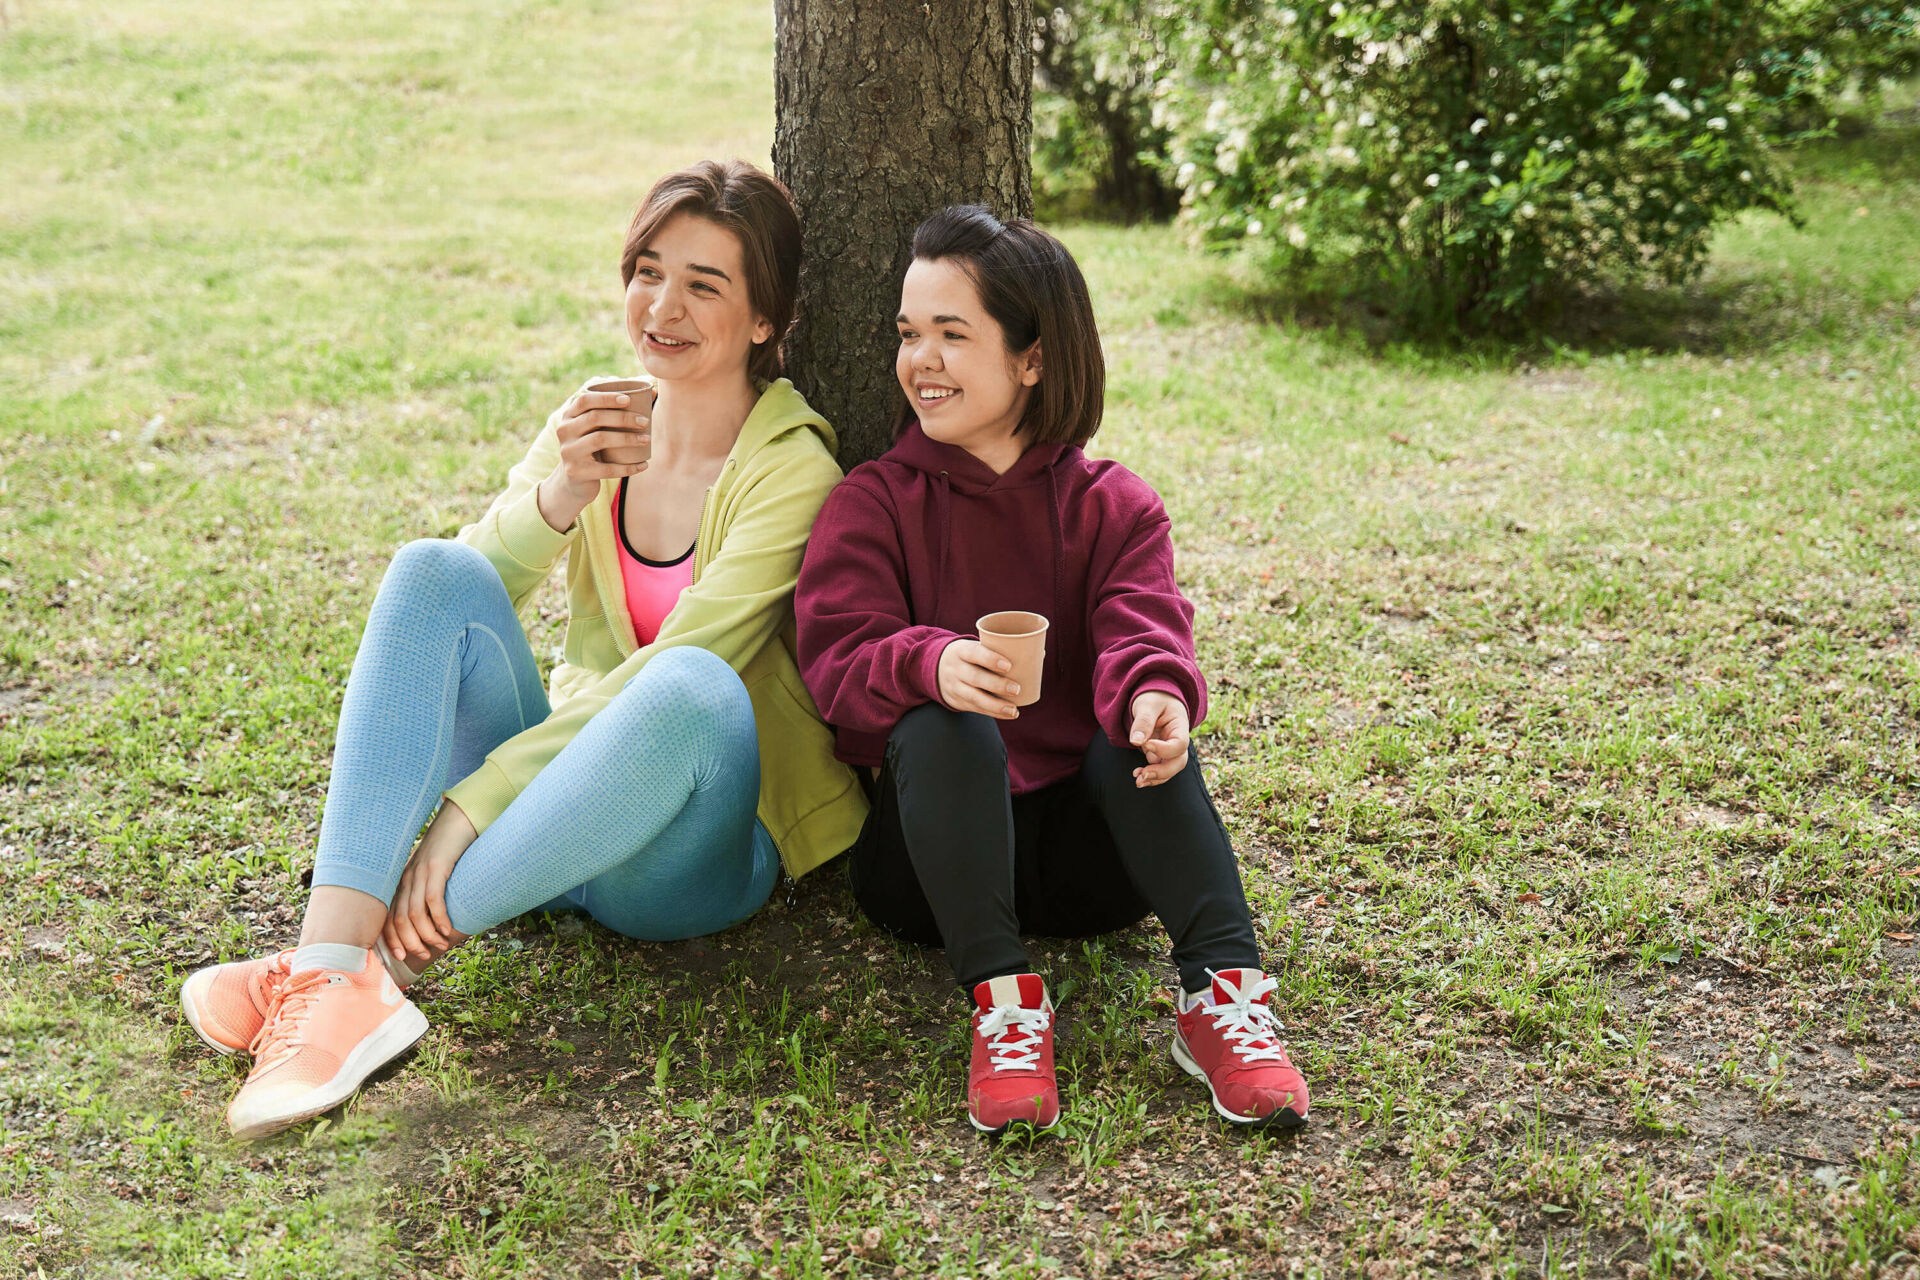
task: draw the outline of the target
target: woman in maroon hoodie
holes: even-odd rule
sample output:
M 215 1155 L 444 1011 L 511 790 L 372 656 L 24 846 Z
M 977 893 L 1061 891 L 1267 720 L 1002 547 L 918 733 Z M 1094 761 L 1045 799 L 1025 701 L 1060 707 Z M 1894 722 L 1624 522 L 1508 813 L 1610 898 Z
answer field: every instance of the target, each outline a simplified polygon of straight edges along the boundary
M 1122 465 L 1083 454 L 1103 415 L 1104 365 L 1086 284 L 1063 244 L 1024 219 L 1002 224 L 984 207 L 950 208 L 919 226 L 902 288 L 896 373 L 905 395 L 893 448 L 853 470 L 826 500 L 811 534 L 796 593 L 801 673 L 838 740 L 838 754 L 871 780 L 873 810 L 851 854 L 852 889 L 868 917 L 901 938 L 945 947 L 957 979 L 974 1001 L 968 1116 L 980 1131 L 1050 1126 L 1060 1114 L 1052 1051 L 1052 1005 L 1020 942 L 1023 933 L 1076 937 L 1107 932 L 1156 913 L 1171 935 L 1182 986 L 1173 1057 L 1209 1085 L 1217 1112 L 1234 1123 L 1298 1126 L 1308 1118 L 1308 1088 L 1282 1047 L 1233 850 L 1197 767 L 1189 768 L 1189 726 L 1205 718 L 1205 683 L 1194 661 L 1192 610 L 1175 583 L 1168 517 L 1155 491 Z M 1010 664 L 974 637 L 975 619 L 1000 610 L 1029 610 L 1050 619 L 1039 701 L 1020 709 Z

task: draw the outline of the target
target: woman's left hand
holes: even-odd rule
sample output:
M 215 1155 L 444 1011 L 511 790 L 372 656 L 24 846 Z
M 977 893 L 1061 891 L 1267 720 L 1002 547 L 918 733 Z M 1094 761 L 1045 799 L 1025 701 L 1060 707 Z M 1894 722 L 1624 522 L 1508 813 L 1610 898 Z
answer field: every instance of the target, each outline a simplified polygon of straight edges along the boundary
M 466 936 L 453 929 L 444 902 L 445 886 L 456 863 L 478 836 L 467 816 L 449 800 L 442 803 L 439 813 L 423 835 L 401 877 L 382 935 L 394 956 L 404 962 L 410 954 L 426 963 L 464 940 Z
M 1164 692 L 1149 690 L 1136 695 L 1131 705 L 1130 742 L 1143 752 L 1148 765 L 1133 770 L 1137 788 L 1158 785 L 1179 773 L 1187 765 L 1189 750 L 1189 726 L 1187 709 L 1178 699 Z

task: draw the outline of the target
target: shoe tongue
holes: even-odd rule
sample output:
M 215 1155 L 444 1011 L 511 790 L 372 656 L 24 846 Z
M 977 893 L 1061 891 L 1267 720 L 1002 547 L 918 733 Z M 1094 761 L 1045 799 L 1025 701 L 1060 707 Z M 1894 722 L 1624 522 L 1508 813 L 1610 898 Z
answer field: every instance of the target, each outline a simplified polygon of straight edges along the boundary
M 1047 999 L 1044 981 L 1038 974 L 1028 974 L 998 976 L 978 984 L 972 992 L 977 1009 L 983 1012 L 997 1006 L 1009 1005 L 1035 1009 L 1044 1007 Z
M 1216 1004 L 1232 1003 L 1236 997 L 1233 991 L 1227 989 L 1226 984 L 1231 983 L 1234 989 L 1243 994 L 1250 991 L 1264 979 L 1265 975 L 1258 969 L 1231 969 L 1215 972 L 1211 992 L 1213 1000 Z M 1263 1005 L 1268 1004 L 1268 995 L 1262 995 L 1254 1002 Z

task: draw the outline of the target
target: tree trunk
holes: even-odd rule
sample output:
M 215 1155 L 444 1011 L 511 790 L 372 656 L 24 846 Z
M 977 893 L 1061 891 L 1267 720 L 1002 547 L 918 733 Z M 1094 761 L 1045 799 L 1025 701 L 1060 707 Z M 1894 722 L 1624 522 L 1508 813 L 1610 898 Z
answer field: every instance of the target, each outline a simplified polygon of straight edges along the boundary
M 775 0 L 777 30 L 775 171 L 797 198 L 805 232 L 799 319 L 785 346 L 789 375 L 838 432 L 843 467 L 875 457 L 891 445 L 890 420 L 900 394 L 892 372 L 899 284 L 917 222 L 951 203 L 983 203 L 1002 217 L 1031 215 L 1032 10 L 1029 0 Z

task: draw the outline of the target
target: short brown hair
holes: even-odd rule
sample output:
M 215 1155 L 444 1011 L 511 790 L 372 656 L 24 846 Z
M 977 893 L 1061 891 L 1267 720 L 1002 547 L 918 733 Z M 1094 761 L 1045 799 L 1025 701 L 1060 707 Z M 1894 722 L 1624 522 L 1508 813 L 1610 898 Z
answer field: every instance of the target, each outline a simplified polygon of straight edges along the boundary
M 950 206 L 922 222 L 913 234 L 912 259 L 954 261 L 972 280 L 988 313 L 1002 328 L 1007 353 L 1017 355 L 1040 343 L 1044 370 L 1016 431 L 1033 444 L 1084 444 L 1098 432 L 1104 409 L 1104 358 L 1085 279 L 1065 245 L 1027 218 L 1003 222 L 982 205 Z M 896 434 L 914 419 L 913 405 L 903 400 L 896 415 Z
M 801 250 L 801 226 L 793 197 L 782 182 L 751 164 L 737 159 L 725 162 L 705 161 L 660 178 L 635 211 L 626 235 L 620 266 L 623 289 L 631 283 L 638 255 L 673 215 L 684 212 L 705 219 L 734 234 L 741 245 L 750 305 L 773 327 L 771 337 L 754 347 L 747 368 L 752 377 L 770 380 L 782 374 L 781 346 L 795 318 Z

